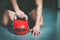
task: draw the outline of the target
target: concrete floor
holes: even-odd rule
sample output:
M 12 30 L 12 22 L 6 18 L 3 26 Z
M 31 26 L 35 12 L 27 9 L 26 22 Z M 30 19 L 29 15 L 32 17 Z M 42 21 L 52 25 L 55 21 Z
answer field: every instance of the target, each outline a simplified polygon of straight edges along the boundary
M 58 9 L 58 13 L 57 20 L 57 40 L 60 40 L 60 9 Z
M 22 36 L 20 35 L 16 35 L 12 33 L 8 30 L 9 29 L 2 26 L 0 26 L 0 40 L 55 40 L 56 36 L 56 26 L 57 16 L 57 12 L 56 8 L 43 8 L 43 12 L 44 20 L 44 25 L 45 26 L 41 27 L 41 33 L 42 31 L 41 35 L 37 36 L 34 36 L 30 34 L 32 33 L 28 32 L 28 34 Z

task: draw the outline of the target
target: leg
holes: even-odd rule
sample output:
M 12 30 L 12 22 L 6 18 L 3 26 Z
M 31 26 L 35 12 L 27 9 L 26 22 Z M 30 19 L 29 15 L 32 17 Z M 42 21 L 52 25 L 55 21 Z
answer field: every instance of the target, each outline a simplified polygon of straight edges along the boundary
M 7 24 L 8 20 L 8 13 L 7 9 L 4 13 L 3 17 L 3 21 L 2 22 L 4 26 L 5 24 L 5 27 L 8 23 Z
M 29 13 L 29 15 L 34 21 L 35 23 L 36 19 L 36 10 L 35 9 L 33 10 Z M 40 23 L 41 26 L 43 26 L 43 16 L 41 16 Z
M 15 14 L 15 12 L 8 10 L 7 9 L 4 13 L 3 18 L 3 25 L 7 26 L 9 22 L 9 17 L 12 22 L 13 20 L 13 18 Z

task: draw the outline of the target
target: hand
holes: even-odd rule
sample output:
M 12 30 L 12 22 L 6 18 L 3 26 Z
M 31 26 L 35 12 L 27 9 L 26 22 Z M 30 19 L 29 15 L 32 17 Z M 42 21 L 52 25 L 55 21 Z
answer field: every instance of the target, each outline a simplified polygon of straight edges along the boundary
M 29 31 L 32 32 L 33 35 L 39 35 L 40 33 L 40 26 L 37 25 L 35 26 Z
M 16 15 L 20 18 L 24 18 L 25 17 L 25 13 L 23 11 L 19 10 L 17 12 L 16 10 Z

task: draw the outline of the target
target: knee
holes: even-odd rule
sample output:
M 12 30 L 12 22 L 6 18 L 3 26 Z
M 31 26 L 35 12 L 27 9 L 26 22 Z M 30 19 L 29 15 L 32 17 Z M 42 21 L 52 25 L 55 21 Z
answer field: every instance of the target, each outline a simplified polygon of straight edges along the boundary
M 7 26 L 7 23 L 6 22 L 2 22 L 3 25 L 6 26 Z
M 45 24 L 41 23 L 40 22 L 40 26 L 43 26 Z
M 36 10 L 34 8 L 29 14 L 29 15 L 35 22 L 36 16 Z
M 30 12 L 29 13 L 30 16 L 36 13 L 36 10 L 34 9 Z
M 42 15 L 40 22 L 40 26 L 43 26 L 44 24 L 44 20 L 42 19 L 44 19 Z
M 9 11 L 7 10 L 5 10 L 3 15 L 2 24 L 5 26 L 7 26 L 8 22 L 8 17 Z

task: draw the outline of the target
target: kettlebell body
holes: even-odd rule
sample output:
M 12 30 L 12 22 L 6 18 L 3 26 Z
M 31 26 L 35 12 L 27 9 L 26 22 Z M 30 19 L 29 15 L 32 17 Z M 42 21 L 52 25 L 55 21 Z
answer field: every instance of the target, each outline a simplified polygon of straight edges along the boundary
M 14 33 L 18 34 L 19 35 L 24 35 L 28 33 L 29 25 L 28 24 L 28 20 L 27 16 L 23 18 L 24 19 L 18 18 L 15 14 L 14 25 Z

